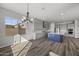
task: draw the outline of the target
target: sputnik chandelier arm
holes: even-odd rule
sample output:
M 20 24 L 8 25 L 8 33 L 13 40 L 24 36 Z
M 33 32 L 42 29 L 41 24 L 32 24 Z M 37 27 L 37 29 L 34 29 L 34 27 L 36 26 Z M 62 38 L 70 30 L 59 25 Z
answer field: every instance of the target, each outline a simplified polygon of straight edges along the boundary
M 27 9 L 26 16 L 22 18 L 22 23 L 27 22 L 31 22 L 32 23 L 31 19 L 30 21 L 29 12 L 29 3 L 27 3 Z
M 29 20 L 29 3 L 27 3 L 27 14 L 26 19 Z

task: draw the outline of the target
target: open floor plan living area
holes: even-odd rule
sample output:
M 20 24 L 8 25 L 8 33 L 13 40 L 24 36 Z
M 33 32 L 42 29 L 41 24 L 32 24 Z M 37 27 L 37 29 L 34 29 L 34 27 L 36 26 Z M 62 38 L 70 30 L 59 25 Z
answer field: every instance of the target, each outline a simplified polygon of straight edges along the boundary
M 79 56 L 79 3 L 0 3 L 0 56 Z

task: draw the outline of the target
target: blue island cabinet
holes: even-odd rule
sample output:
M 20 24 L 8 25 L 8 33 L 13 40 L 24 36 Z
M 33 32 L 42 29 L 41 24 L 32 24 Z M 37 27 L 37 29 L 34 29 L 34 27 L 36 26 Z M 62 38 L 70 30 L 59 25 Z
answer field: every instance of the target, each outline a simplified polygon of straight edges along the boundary
M 48 33 L 48 39 L 55 42 L 62 42 L 63 38 L 63 35 L 58 34 Z

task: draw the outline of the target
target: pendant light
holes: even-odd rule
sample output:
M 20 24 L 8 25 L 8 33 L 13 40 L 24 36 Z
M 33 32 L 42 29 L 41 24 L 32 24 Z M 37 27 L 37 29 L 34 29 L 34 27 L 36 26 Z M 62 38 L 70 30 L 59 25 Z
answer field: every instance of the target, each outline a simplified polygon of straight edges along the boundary
M 28 22 L 32 23 L 32 22 L 29 16 L 29 3 L 27 3 L 27 9 L 26 16 L 23 16 L 22 19 L 22 23 L 27 22 L 28 24 Z

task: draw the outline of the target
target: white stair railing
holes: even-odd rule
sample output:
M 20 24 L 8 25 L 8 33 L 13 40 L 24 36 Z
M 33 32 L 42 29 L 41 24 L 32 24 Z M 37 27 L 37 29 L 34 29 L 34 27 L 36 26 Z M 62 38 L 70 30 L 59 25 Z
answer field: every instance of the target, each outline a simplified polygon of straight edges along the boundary
M 28 51 L 32 45 L 32 42 L 28 41 L 30 40 L 27 40 L 22 36 L 18 34 L 17 34 L 13 36 L 14 40 L 14 44 L 11 46 L 12 48 L 13 55 L 16 56 L 21 55 L 22 56 L 26 55 Z M 23 50 L 26 49 L 26 52 Z
M 30 42 L 27 40 L 19 34 L 17 34 L 13 36 L 14 42 L 14 44 L 20 43 L 25 41 Z

